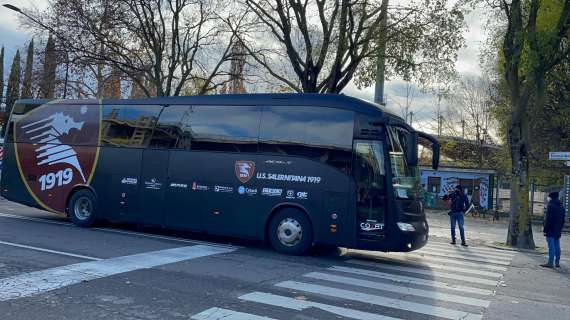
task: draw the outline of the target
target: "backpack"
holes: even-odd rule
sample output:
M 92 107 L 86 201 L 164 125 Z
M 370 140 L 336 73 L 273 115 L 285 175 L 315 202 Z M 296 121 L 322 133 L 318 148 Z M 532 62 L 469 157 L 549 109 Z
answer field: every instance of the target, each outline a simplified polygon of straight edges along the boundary
M 466 207 L 467 203 L 466 196 L 462 194 L 455 194 L 451 195 L 451 211 L 454 212 L 463 212 L 467 209 Z

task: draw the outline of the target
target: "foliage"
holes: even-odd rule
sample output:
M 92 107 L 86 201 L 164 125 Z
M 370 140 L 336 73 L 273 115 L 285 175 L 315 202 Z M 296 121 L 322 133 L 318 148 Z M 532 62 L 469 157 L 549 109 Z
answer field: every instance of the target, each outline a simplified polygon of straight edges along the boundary
M 6 93 L 6 108 L 5 117 L 6 117 L 10 114 L 14 104 L 20 97 L 20 86 L 21 82 L 20 79 L 21 75 L 20 54 L 19 50 L 17 50 L 13 60 L 8 80 L 7 88 Z M 8 120 L 5 118 L 4 124 L 4 129 Z
M 496 61 L 500 61 L 503 65 L 497 69 L 502 71 L 504 76 L 499 82 L 499 88 L 504 89 L 507 105 L 499 105 L 496 115 L 503 116 L 506 123 L 503 127 L 508 142 L 511 164 L 511 209 L 509 231 L 507 243 L 514 246 L 534 248 L 534 244 L 529 216 L 529 191 L 530 174 L 538 145 L 533 144 L 533 140 L 544 126 L 534 119 L 536 115 L 543 114 L 548 100 L 548 88 L 549 76 L 559 65 L 563 64 L 569 53 L 568 34 L 570 27 L 570 1 L 550 0 L 512 0 L 511 2 L 490 0 L 487 3 L 506 18 L 506 22 L 502 29 L 501 43 L 499 57 Z
M 389 27 L 387 31 L 387 45 L 385 57 L 388 68 L 386 73 L 387 79 L 398 76 L 405 80 L 417 83 L 424 89 L 428 89 L 452 82 L 456 77 L 455 65 L 458 50 L 464 45 L 463 31 L 465 27 L 464 18 L 464 10 L 459 2 L 449 8 L 449 3 L 445 0 L 428 1 L 418 0 L 412 0 L 404 6 L 390 6 Z M 356 74 L 356 84 L 361 88 L 373 85 L 375 81 L 377 60 L 379 58 L 377 47 L 373 46 L 370 50 L 371 54 L 365 57 Z
M 57 64 L 57 57 L 55 40 L 51 34 L 49 35 L 44 54 L 44 58 L 43 69 L 40 82 L 40 97 L 43 98 L 50 99 L 55 97 L 56 74 Z
M 0 106 L 1 106 L 3 102 L 4 84 L 4 48 L 2 45 L 2 47 L 0 50 Z
M 463 28 L 463 13 L 457 8 L 447 9 L 447 0 L 414 0 L 401 4 L 393 4 L 387 9 L 388 0 L 361 1 L 357 0 L 294 0 L 290 1 L 276 0 L 242 0 L 253 14 L 248 25 L 253 26 L 240 35 L 250 55 L 262 71 L 269 74 L 268 84 L 275 80 L 297 92 L 339 93 L 354 77 L 359 87 L 370 86 L 376 77 L 376 59 L 381 37 L 385 35 L 388 42 L 387 55 L 388 63 L 391 67 L 389 75 L 400 75 L 406 78 L 414 78 L 428 83 L 428 69 L 452 73 L 457 51 L 463 43 L 462 33 L 457 31 Z
M 34 47 L 34 43 L 33 38 L 29 44 L 28 48 L 23 81 L 21 98 L 32 98 L 32 77 L 33 69 Z

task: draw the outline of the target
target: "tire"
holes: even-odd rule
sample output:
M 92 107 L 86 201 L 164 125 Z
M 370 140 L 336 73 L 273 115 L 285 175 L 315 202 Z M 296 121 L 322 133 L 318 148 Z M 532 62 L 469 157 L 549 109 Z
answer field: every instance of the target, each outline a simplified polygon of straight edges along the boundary
M 80 227 L 90 227 L 95 225 L 97 221 L 97 203 L 96 198 L 93 193 L 89 190 L 85 189 L 80 189 L 73 194 L 68 203 L 67 209 L 73 223 Z
M 303 255 L 312 246 L 313 240 L 313 232 L 311 224 L 304 212 L 295 208 L 286 208 L 279 211 L 272 217 L 268 227 L 268 237 L 273 248 L 280 253 L 295 255 Z

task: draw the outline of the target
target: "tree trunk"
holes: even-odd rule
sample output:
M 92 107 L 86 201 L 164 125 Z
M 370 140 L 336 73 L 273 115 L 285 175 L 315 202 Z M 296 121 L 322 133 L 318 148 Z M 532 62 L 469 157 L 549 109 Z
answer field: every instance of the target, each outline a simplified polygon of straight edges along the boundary
M 511 191 L 510 219 L 507 240 L 507 245 L 520 248 L 531 249 L 535 248 L 529 209 L 529 174 L 528 143 L 529 133 L 527 108 L 528 104 L 528 100 L 522 96 L 519 100 L 512 96 L 511 102 L 512 109 L 511 120 L 509 127 L 509 137 L 512 166 Z

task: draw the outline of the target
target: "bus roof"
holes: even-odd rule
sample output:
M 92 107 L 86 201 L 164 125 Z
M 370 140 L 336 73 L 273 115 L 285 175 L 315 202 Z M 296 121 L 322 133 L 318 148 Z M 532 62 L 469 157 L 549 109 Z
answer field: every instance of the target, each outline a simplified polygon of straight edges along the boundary
M 204 105 L 271 106 L 294 106 L 317 107 L 326 107 L 342 109 L 369 115 L 375 117 L 384 118 L 390 123 L 405 127 L 412 132 L 416 130 L 410 126 L 399 116 L 391 112 L 382 106 L 359 98 L 338 94 L 296 93 L 277 93 L 275 94 L 229 94 L 186 96 L 157 97 L 137 99 L 103 99 L 102 103 L 108 105 Z M 37 106 L 48 103 L 84 104 L 87 103 L 99 103 L 94 99 L 57 100 L 33 99 L 21 99 L 16 102 L 22 106 L 18 109 L 28 110 L 28 106 Z
M 265 105 L 270 106 L 289 105 L 313 107 L 330 107 L 377 115 L 387 113 L 386 109 L 376 104 L 360 99 L 340 94 L 303 94 L 295 93 L 285 94 L 282 93 L 278 94 L 233 94 L 211 95 L 187 96 L 163 97 L 140 99 L 118 100 L 104 100 L 104 103 L 117 104 L 117 103 L 126 104 L 194 104 L 210 105 L 221 104 L 246 105 Z
M 104 104 L 140 105 L 151 104 L 168 105 L 173 104 L 230 105 L 264 105 L 271 106 L 288 105 L 314 107 L 329 107 L 343 109 L 378 116 L 388 115 L 400 118 L 385 108 L 377 104 L 361 99 L 348 96 L 341 94 L 301 94 L 297 93 L 281 94 L 234 94 L 212 95 L 186 96 L 158 97 L 138 99 L 103 99 Z M 21 104 L 44 104 L 50 100 L 21 99 L 17 102 Z M 81 103 L 87 100 L 67 100 L 66 103 Z M 58 103 L 52 100 L 51 103 Z

